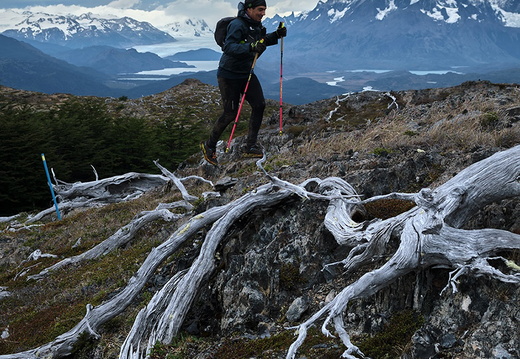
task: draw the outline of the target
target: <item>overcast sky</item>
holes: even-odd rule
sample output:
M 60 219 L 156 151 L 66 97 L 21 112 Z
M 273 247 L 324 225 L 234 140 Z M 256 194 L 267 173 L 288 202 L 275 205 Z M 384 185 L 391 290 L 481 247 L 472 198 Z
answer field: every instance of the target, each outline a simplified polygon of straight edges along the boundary
M 105 0 L 0 0 L 0 9 L 23 9 L 28 8 L 33 11 L 40 11 L 55 14 L 81 14 L 87 12 L 91 12 L 98 15 L 107 15 L 119 17 L 128 16 L 141 21 L 147 21 L 156 26 L 160 26 L 189 18 L 204 19 L 211 27 L 220 17 L 236 15 L 238 0 L 115 0 L 111 1 Z M 317 4 L 319 0 L 267 0 L 267 18 L 277 14 L 283 15 L 313 9 Z M 2 15 L 0 11 L 0 23 Z

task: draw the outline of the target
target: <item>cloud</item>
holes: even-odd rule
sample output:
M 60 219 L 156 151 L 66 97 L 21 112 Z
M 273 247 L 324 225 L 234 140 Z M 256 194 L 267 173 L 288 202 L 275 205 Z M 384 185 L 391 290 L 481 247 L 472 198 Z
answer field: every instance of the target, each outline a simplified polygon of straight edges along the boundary
M 175 0 L 158 7 L 157 10 L 164 10 L 167 16 L 171 16 L 174 19 L 179 19 L 196 18 L 203 19 L 207 22 L 209 26 L 214 26 L 219 19 L 226 16 L 236 16 L 239 0 Z M 277 14 L 287 15 L 294 11 L 299 12 L 307 10 L 311 10 L 317 5 L 317 0 L 305 0 L 301 1 L 291 0 L 267 0 L 267 6 L 266 17 L 271 17 Z
M 166 15 L 172 19 L 170 22 L 191 18 L 204 19 L 210 27 L 213 27 L 220 18 L 227 16 L 234 16 L 237 12 L 237 7 L 232 5 L 228 2 L 224 1 L 219 1 L 201 0 L 197 1 L 191 0 L 178 0 L 167 4 L 169 5 L 157 8 L 164 11 Z
M 315 0 L 288 0 L 272 1 L 266 0 L 268 7 L 269 12 L 268 16 L 272 16 L 276 14 L 283 15 L 287 15 L 293 12 L 297 13 L 314 9 L 319 1 Z
M 115 0 L 111 2 L 106 6 L 109 7 L 123 9 L 127 9 L 132 8 L 137 5 L 139 4 L 140 0 Z
M 163 30 L 166 25 L 188 19 L 204 19 L 209 26 L 213 28 L 218 20 L 223 17 L 236 15 L 237 11 L 238 0 L 175 0 L 171 1 L 121 0 L 113 0 L 106 5 L 90 6 L 86 4 L 92 4 L 92 0 L 70 0 L 79 5 L 63 5 L 28 6 L 23 9 L 38 12 L 68 15 L 80 15 L 86 13 L 92 13 L 103 17 L 118 18 L 126 16 L 142 21 L 146 21 Z M 265 16 L 271 17 L 277 14 L 284 15 L 305 10 L 312 10 L 315 6 L 318 0 L 267 0 L 268 9 Z M 148 10 L 138 9 L 145 4 Z M 152 4 L 163 3 L 153 9 Z

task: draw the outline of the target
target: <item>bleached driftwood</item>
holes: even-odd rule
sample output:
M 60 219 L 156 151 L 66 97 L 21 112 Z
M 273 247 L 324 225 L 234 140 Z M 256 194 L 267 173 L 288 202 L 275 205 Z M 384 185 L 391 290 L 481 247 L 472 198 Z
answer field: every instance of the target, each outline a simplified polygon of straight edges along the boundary
M 197 199 L 197 197 L 190 195 L 186 189 L 182 181 L 188 179 L 197 179 L 210 184 L 212 186 L 214 186 L 212 182 L 197 176 L 191 176 L 187 178 L 183 179 L 178 179 L 175 175 L 165 168 L 158 163 L 158 161 L 154 161 L 154 164 L 162 171 L 163 175 L 170 179 L 180 191 L 185 201 L 189 202 L 193 201 Z
M 288 350 L 287 358 L 295 358 L 298 349 L 305 340 L 308 328 L 324 317 L 322 332 L 331 336 L 330 324 L 346 347 L 344 358 L 364 357 L 352 342 L 344 327 L 343 317 L 349 301 L 370 296 L 409 272 L 437 266 L 454 269 L 452 280 L 463 274 L 485 275 L 509 283 L 520 284 L 520 274 L 514 271 L 514 264 L 509 264 L 510 272 L 501 272 L 490 265 L 489 260 L 497 256 L 497 252 L 520 248 L 520 236 L 506 231 L 490 229 L 478 230 L 462 230 L 461 226 L 479 209 L 488 204 L 520 195 L 520 145 L 472 165 L 435 190 L 424 189 L 413 195 L 391 194 L 396 198 L 403 196 L 414 201 L 418 206 L 394 218 L 363 223 L 352 221 L 357 211 L 362 211 L 362 204 L 371 200 L 360 200 L 351 186 L 340 178 L 314 179 L 295 185 L 268 175 L 270 182 L 228 204 L 210 209 L 203 213 L 193 217 L 160 246 L 153 249 L 136 274 L 122 291 L 98 307 L 87 307 L 87 314 L 75 327 L 44 346 L 25 352 L 0 357 L 5 358 L 21 358 L 60 357 L 68 355 L 81 333 L 86 332 L 94 336 L 100 325 L 122 312 L 138 294 L 160 263 L 177 250 L 181 244 L 208 225 L 212 226 L 205 239 L 198 257 L 187 271 L 178 273 L 139 315 L 135 325 L 121 349 L 120 358 L 144 358 L 150 347 L 157 342 L 169 343 L 177 334 L 198 290 L 214 269 L 215 252 L 230 226 L 252 209 L 273 206 L 295 193 L 305 199 L 329 200 L 326 224 L 338 242 L 355 246 L 347 259 L 334 264 L 350 271 L 367 263 L 373 253 L 386 254 L 390 236 L 400 238 L 399 248 L 381 267 L 367 273 L 345 288 L 330 302 L 298 327 L 298 337 Z M 308 184 L 313 184 L 318 193 L 307 190 Z M 260 160 L 257 165 L 263 170 Z
M 322 329 L 323 334 L 331 335 L 327 325 L 332 324 L 336 333 L 347 348 L 343 355 L 346 359 L 364 355 L 352 343 L 344 328 L 343 316 L 349 302 L 353 300 L 370 296 L 411 271 L 437 266 L 453 269 L 457 272 L 472 273 L 478 276 L 484 275 L 501 281 L 520 284 L 520 273 L 504 273 L 491 266 L 489 262 L 497 253 L 505 250 L 520 249 L 520 235 L 497 229 L 465 230 L 460 228 L 476 211 L 488 204 L 515 197 L 520 196 L 520 145 L 506 151 L 500 152 L 467 168 L 435 190 L 423 189 L 415 197 L 416 207 L 397 217 L 369 225 L 366 231 L 368 245 L 364 245 L 358 253 L 343 264 L 347 270 L 360 266 L 368 260 L 364 252 L 385 251 L 384 245 L 389 239 L 390 235 L 398 235 L 401 243 L 394 255 L 381 267 L 367 273 L 345 288 L 329 303 L 298 327 L 298 338 L 291 346 L 287 354 L 288 359 L 295 358 L 298 349 L 304 341 L 309 327 L 326 314 Z M 450 283 L 455 289 L 455 281 Z M 347 231 L 355 230 L 347 227 Z
M 82 333 L 87 333 L 94 337 L 98 337 L 97 331 L 102 324 L 120 314 L 136 297 L 157 268 L 163 261 L 175 252 L 185 242 L 206 226 L 214 222 L 223 215 L 229 209 L 230 204 L 224 206 L 212 208 L 202 214 L 193 217 L 170 236 L 168 240 L 152 250 L 137 272 L 130 280 L 126 287 L 108 301 L 96 307 L 88 306 L 86 315 L 74 328 L 59 336 L 53 341 L 38 348 L 14 354 L 0 355 L 0 358 L 7 359 L 60 358 L 68 355 L 72 352 L 72 347 Z
M 110 253 L 114 249 L 119 248 L 129 242 L 142 227 L 159 219 L 166 221 L 171 221 L 180 218 L 182 215 L 175 215 L 167 209 L 158 209 L 158 210 L 142 212 L 134 219 L 111 236 L 94 247 L 87 251 L 75 256 L 64 259 L 34 275 L 28 276 L 27 279 L 39 280 L 45 277 L 51 272 L 64 267 L 68 265 L 77 263 L 81 261 L 95 259 Z
M 107 198 L 111 197 L 118 198 L 125 198 L 129 195 L 136 193 L 143 193 L 149 190 L 166 184 L 169 180 L 165 177 L 160 175 L 131 172 L 126 174 L 89 182 L 79 182 L 72 184 L 61 184 L 55 187 L 57 195 L 61 201 L 71 200 L 79 198 Z
M 120 353 L 120 358 L 145 358 L 148 351 L 156 342 L 169 343 L 177 335 L 186 315 L 201 284 L 214 269 L 214 261 L 216 248 L 225 235 L 231 225 L 245 214 L 259 206 L 266 207 L 279 202 L 292 193 L 288 191 L 279 191 L 271 194 L 271 187 L 264 185 L 253 193 L 249 193 L 234 202 L 225 206 L 225 210 L 221 211 L 221 217 L 214 222 L 203 243 L 200 254 L 188 271 L 179 280 L 173 293 L 168 293 L 168 297 L 162 301 L 168 304 L 162 313 L 158 315 L 150 308 L 145 308 L 139 316 L 139 322 L 134 324 L 131 334 L 124 343 Z M 148 333 L 141 333 L 137 338 L 135 334 L 140 328 L 149 328 Z M 151 301 L 159 301 L 159 297 L 164 296 L 166 293 L 157 293 Z M 153 316 L 146 316 L 145 312 L 153 312 Z M 207 218 L 207 213 L 199 216 Z
M 110 237 L 89 250 L 77 256 L 67 258 L 43 270 L 38 274 L 26 277 L 29 279 L 41 279 L 46 276 L 51 272 L 67 265 L 77 263 L 84 260 L 88 260 L 98 258 L 109 253 L 113 250 L 122 246 L 129 242 L 142 227 L 159 219 L 170 221 L 177 219 L 183 216 L 171 213 L 168 209 L 183 207 L 187 210 L 191 211 L 193 207 L 189 201 L 194 201 L 196 197 L 189 195 L 186 189 L 180 180 L 172 173 L 155 162 L 156 164 L 171 181 L 176 185 L 183 195 L 184 200 L 167 204 L 162 203 L 153 211 L 146 211 L 141 213 L 128 224 L 120 229 Z M 118 176 L 118 181 L 124 181 L 124 179 L 134 179 L 134 174 L 127 176 Z M 96 184 L 86 187 L 93 188 L 91 187 L 99 188 Z M 84 202 L 77 205 L 84 206 Z M 112 178 L 109 182 L 114 182 Z
M 77 182 L 72 184 L 61 181 L 55 180 L 58 184 L 53 186 L 61 213 L 64 214 L 79 208 L 86 208 L 108 204 L 127 201 L 138 198 L 143 194 L 151 189 L 165 185 L 170 180 L 166 177 L 159 175 L 132 172 L 126 174 L 88 182 Z M 29 218 L 25 223 L 33 223 L 55 213 L 55 208 L 51 207 Z
M 59 204 L 59 208 L 62 213 L 66 213 L 79 208 L 86 208 L 108 204 L 129 201 L 137 198 L 151 189 L 160 187 L 171 181 L 180 191 L 185 201 L 190 202 L 196 200 L 198 197 L 190 196 L 182 182 L 192 179 L 196 179 L 208 183 L 213 186 L 212 182 L 196 176 L 191 176 L 184 178 L 178 178 L 172 173 L 163 167 L 156 161 L 153 162 L 157 165 L 165 175 L 160 175 L 131 172 L 126 174 L 88 182 L 84 182 L 68 183 L 54 179 L 57 184 L 53 186 Z M 55 208 L 51 207 L 38 213 L 27 220 L 26 223 L 33 223 L 55 213 Z
M 0 223 L 10 222 L 15 220 L 17 218 L 21 216 L 18 214 L 16 215 L 5 217 L 0 217 Z

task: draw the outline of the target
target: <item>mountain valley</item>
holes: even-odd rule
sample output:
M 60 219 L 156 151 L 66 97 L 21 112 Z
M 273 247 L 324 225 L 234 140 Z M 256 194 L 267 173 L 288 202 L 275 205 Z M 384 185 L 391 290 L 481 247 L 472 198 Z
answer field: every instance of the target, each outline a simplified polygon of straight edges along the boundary
M 282 21 L 287 23 L 289 34 L 284 44 L 283 61 L 286 103 L 302 104 L 349 92 L 357 92 L 367 89 L 381 91 L 434 88 L 456 85 L 466 81 L 482 80 L 515 83 L 520 82 L 518 71 L 520 67 L 520 24 L 518 10 L 511 2 L 495 0 L 467 3 L 463 1 L 440 2 L 418 1 L 409 4 L 404 1 L 377 1 L 339 0 L 318 3 L 312 11 L 283 17 L 277 15 L 263 22 L 270 32 Z M 17 19 L 18 23 L 6 23 L 1 26 L 2 34 L 29 43 L 49 55 L 65 59 L 71 64 L 93 68 L 97 72 L 110 73 L 110 78 L 91 77 L 98 85 L 85 82 L 77 75 L 78 86 L 68 86 L 65 77 L 53 80 L 39 71 L 37 62 L 26 63 L 22 66 L 10 64 L 5 56 L 12 49 L 4 47 L 3 58 L 7 63 L 0 70 L 1 83 L 6 86 L 46 92 L 68 92 L 79 95 L 144 96 L 163 91 L 191 77 L 212 84 L 216 83 L 213 73 L 203 72 L 157 77 L 135 76 L 133 81 L 119 81 L 120 73 L 133 74 L 152 69 L 186 66 L 185 61 L 200 61 L 201 53 L 175 49 L 184 39 L 205 44 L 199 48 L 208 51 L 202 58 L 218 58 L 218 52 L 205 47 L 212 35 L 211 27 L 204 20 L 194 19 L 184 22 L 174 22 L 162 29 L 129 18 L 103 19 L 89 13 L 78 17 L 26 12 L 22 14 L 5 12 L 3 16 Z M 274 48 L 264 53 L 258 65 L 266 95 L 275 101 L 279 96 L 278 88 L 281 53 Z M 169 44 L 172 50 L 164 59 L 152 58 L 152 54 L 137 52 L 130 53 L 128 47 Z M 112 48 L 110 57 L 101 53 L 98 46 L 108 46 Z M 53 77 L 71 69 L 49 70 Z M 172 56 L 180 59 L 173 64 L 168 62 Z M 120 25 L 125 31 L 113 32 Z

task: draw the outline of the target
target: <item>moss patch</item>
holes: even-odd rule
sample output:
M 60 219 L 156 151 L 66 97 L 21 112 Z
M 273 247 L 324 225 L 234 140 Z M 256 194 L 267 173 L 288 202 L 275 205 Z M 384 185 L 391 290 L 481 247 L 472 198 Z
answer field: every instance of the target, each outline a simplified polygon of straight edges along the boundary
M 394 315 L 387 324 L 383 330 L 372 337 L 363 341 L 358 346 L 364 354 L 374 359 L 382 359 L 399 358 L 406 348 L 413 334 L 423 324 L 424 319 L 416 313 L 410 310 L 405 310 Z
M 370 218 L 378 218 L 385 219 L 394 217 L 409 210 L 415 206 L 414 202 L 404 200 L 396 199 L 384 199 L 365 204 L 365 207 Z
M 296 338 L 293 331 L 285 331 L 271 337 L 252 340 L 243 339 L 243 338 L 225 341 L 214 355 L 213 359 L 241 359 L 252 358 L 263 359 L 283 357 Z M 336 338 L 327 338 L 315 328 L 309 330 L 306 340 L 298 352 L 300 356 L 318 359 L 339 358 L 343 350 Z

